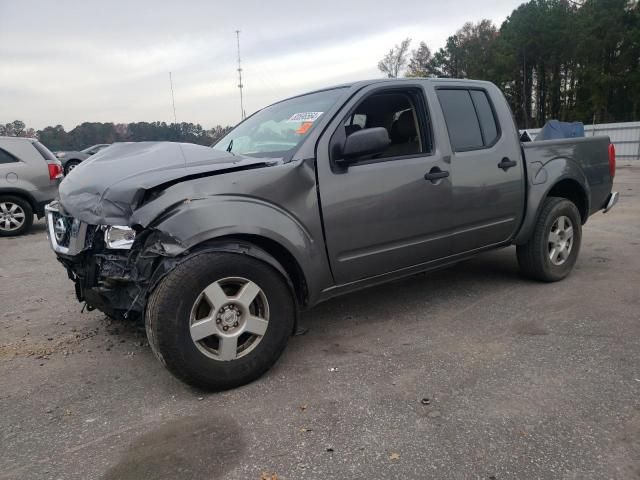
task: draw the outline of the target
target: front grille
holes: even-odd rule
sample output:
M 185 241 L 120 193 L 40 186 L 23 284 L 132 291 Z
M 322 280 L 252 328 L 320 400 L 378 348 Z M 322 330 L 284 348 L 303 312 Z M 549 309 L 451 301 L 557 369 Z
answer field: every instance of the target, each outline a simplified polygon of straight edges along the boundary
M 87 231 L 87 224 L 71 217 L 63 215 L 60 211 L 57 202 L 53 202 L 45 207 L 47 218 L 47 230 L 52 249 L 58 253 L 69 255 L 76 255 L 85 249 L 85 243 Z
M 73 222 L 73 218 L 69 217 L 63 215 L 58 212 L 53 212 L 52 215 L 53 226 L 53 230 L 56 242 L 59 246 L 68 248 L 69 246 L 71 235 L 71 227 Z

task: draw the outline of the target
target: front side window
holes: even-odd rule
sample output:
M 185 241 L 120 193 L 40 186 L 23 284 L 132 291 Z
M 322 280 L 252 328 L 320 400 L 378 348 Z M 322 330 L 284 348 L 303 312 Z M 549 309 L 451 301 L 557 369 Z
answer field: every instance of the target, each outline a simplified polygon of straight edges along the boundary
M 280 102 L 265 108 L 241 123 L 213 146 L 214 149 L 242 155 L 259 157 L 285 158 L 293 154 L 297 148 L 313 129 L 320 119 L 337 101 L 345 90 L 341 88 L 337 88 L 304 95 Z
M 410 91 L 393 90 L 374 94 L 364 99 L 346 119 L 343 125 L 345 138 L 357 131 L 367 128 L 384 127 L 388 132 L 391 143 L 385 152 L 359 160 L 380 159 L 424 153 L 423 143 L 424 133 L 420 125 L 420 111 L 418 107 L 418 93 Z

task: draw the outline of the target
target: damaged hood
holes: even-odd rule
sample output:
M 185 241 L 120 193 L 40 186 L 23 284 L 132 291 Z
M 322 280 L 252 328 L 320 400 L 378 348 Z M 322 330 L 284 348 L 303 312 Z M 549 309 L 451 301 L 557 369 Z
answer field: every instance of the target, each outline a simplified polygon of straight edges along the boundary
M 60 204 L 66 213 L 87 223 L 97 225 L 127 225 L 135 206 L 142 198 L 145 191 L 161 185 L 190 177 L 246 168 L 253 168 L 276 164 L 276 160 L 241 156 L 199 145 L 183 143 L 163 142 L 142 142 L 138 143 L 117 143 L 103 150 L 80 164 L 61 183 L 59 189 Z

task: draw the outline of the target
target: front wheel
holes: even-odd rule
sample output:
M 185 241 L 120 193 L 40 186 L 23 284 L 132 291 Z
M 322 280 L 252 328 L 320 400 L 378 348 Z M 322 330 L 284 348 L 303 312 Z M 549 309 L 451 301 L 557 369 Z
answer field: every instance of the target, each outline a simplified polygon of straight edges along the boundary
M 295 314 L 295 303 L 289 288 L 281 274 L 265 263 L 242 254 L 216 252 L 196 254 L 179 265 L 161 281 L 149 298 L 145 323 L 150 345 L 158 358 L 176 377 L 194 386 L 210 390 L 222 390 L 236 387 L 257 379 L 273 365 L 282 353 L 293 330 Z
M 565 278 L 572 270 L 576 262 L 581 243 L 581 218 L 577 206 L 567 199 L 555 197 L 549 197 L 544 202 L 531 239 L 526 244 L 517 246 L 517 256 L 520 268 L 526 276 L 543 281 L 550 282 L 558 281 Z

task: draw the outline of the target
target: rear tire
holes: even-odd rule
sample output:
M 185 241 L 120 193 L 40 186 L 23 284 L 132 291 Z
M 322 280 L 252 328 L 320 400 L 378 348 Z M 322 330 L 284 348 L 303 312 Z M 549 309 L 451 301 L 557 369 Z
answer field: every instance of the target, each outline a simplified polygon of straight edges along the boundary
M 72 160 L 67 162 L 64 168 L 65 176 L 68 175 L 69 175 L 70 172 L 81 163 L 80 161 Z
M 25 233 L 31 228 L 34 219 L 33 210 L 29 202 L 20 197 L 12 196 L 0 196 L 0 237 L 18 236 Z
M 565 198 L 549 197 L 544 202 L 532 236 L 526 244 L 517 246 L 517 258 L 522 273 L 528 277 L 547 282 L 553 282 L 561 280 L 570 274 L 578 257 L 581 243 L 581 216 L 575 204 Z
M 208 390 L 222 390 L 237 387 L 257 379 L 273 365 L 282 353 L 293 330 L 295 315 L 295 303 L 290 290 L 282 275 L 270 266 L 249 256 L 231 253 L 216 252 L 196 254 L 179 265 L 163 279 L 151 294 L 146 308 L 145 325 L 150 346 L 157 357 L 173 375 L 193 386 Z

